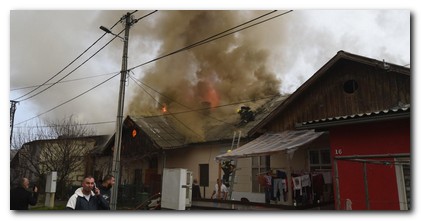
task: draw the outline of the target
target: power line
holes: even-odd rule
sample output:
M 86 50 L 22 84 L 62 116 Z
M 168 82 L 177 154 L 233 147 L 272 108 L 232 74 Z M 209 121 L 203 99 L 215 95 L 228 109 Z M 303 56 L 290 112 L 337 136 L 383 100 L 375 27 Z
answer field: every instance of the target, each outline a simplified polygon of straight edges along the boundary
M 192 112 L 196 112 L 208 110 L 213 109 L 226 107 L 236 105 L 242 104 L 250 102 L 253 102 L 261 100 L 273 98 L 277 96 L 279 96 L 279 94 L 275 94 L 277 95 L 270 95 L 265 97 L 254 99 L 253 99 L 242 101 L 231 103 L 226 104 L 213 107 L 202 108 L 198 109 L 192 109 L 192 110 L 176 112 L 172 113 L 172 115 L 182 114 Z M 145 116 L 145 118 L 149 118 L 163 116 L 166 114 L 163 114 L 159 115 Z
M 293 11 L 294 10 L 290 10 L 288 11 L 275 16 L 269 18 L 253 24 L 245 27 L 228 33 L 217 37 L 215 37 L 211 39 L 206 40 L 196 45 L 192 46 L 186 50 L 211 42 L 230 35 L 241 31 L 252 27 L 257 25 L 268 21 L 273 19 L 284 15 L 289 13 Z M 244 25 L 243 23 L 242 25 L 238 25 L 240 26 Z M 262 17 L 261 15 L 259 18 Z M 249 23 L 248 21 L 247 23 Z
M 187 113 L 192 112 L 198 112 L 207 110 L 212 109 L 222 108 L 224 107 L 242 104 L 250 102 L 253 102 L 261 100 L 270 99 L 279 95 L 280 94 L 275 94 L 277 95 L 271 95 L 264 97 L 255 99 L 247 100 L 221 105 L 215 107 L 211 107 L 198 109 L 193 109 L 186 111 L 176 112 L 172 112 L 171 115 L 175 115 Z M 115 123 L 115 121 L 103 121 L 101 122 L 94 122 L 82 124 L 78 124 L 81 125 L 97 125 L 102 124 Z M 55 126 L 46 125 L 42 125 L 40 126 L 24 126 L 18 127 L 20 126 L 14 126 L 14 128 L 27 128 L 46 127 L 53 127 Z M 164 116 L 167 114 L 160 114 L 162 115 L 142 116 L 145 118 L 150 118 Z M 19 124 L 23 123 L 24 122 L 20 122 Z M 74 125 L 69 125 L 72 126 L 76 126 Z M 64 125 L 60 125 L 58 126 L 62 126 Z M 142 89 L 144 89 L 143 86 Z
M 89 92 L 103 84 L 115 77 L 119 75 L 119 73 L 118 73 L 97 85 L 82 93 L 73 98 L 62 103 L 44 112 L 26 120 L 20 122 L 15 125 L 18 125 L 36 118 L 62 106 L 76 99 Z
M 118 73 L 104 81 L 90 89 L 67 101 L 58 105 L 58 106 L 52 108 L 36 116 L 21 122 L 17 123 L 16 125 L 23 123 L 38 117 L 51 111 L 59 107 L 76 99 L 94 89 L 98 87 L 116 76 L 120 74 L 120 72 L 118 72 Z M 95 53 L 72 71 L 65 76 L 60 79 L 56 82 L 54 83 L 50 86 L 34 95 L 33 95 L 28 98 L 21 100 L 22 101 L 29 99 L 37 95 L 50 88 L 72 73 L 84 64 L 104 48 L 112 41 L 122 33 L 126 29 L 123 29 L 108 42 Z M 133 24 L 144 18 L 157 12 L 157 10 L 154 11 L 143 16 L 135 20 Z M 123 16 L 113 27 L 119 23 L 124 17 L 124 16 Z M 138 11 L 137 10 L 131 13 L 127 14 L 131 15 Z
M 176 117 L 174 115 L 173 116 L 171 112 L 167 110 L 168 114 L 169 115 L 170 115 L 177 121 L 186 128 L 198 136 L 203 139 L 204 137 L 196 132 Z M 156 99 L 146 90 L 139 84 L 135 81 L 135 83 L 145 91 L 145 93 L 146 93 L 161 106 L 165 106 Z M 175 136 L 174 138 L 176 139 Z
M 115 36 L 109 41 L 92 55 L 78 66 L 74 69 L 68 73 L 68 74 L 61 78 L 57 81 L 53 83 L 53 84 L 31 96 L 21 100 L 18 101 L 24 101 L 36 96 L 52 87 L 65 78 L 74 72 L 87 62 L 102 50 L 116 38 L 117 38 L 118 35 Z M 119 33 L 119 34 L 124 31 L 124 29 Z
M 292 10 L 280 14 L 251 25 L 250 25 L 238 30 L 231 32 L 227 33 L 228 31 L 232 30 L 254 21 L 277 11 L 273 11 L 263 15 L 244 23 L 212 36 L 188 46 L 167 54 L 151 60 L 142 64 L 133 67 L 129 69 L 129 71 L 147 64 L 169 56 L 178 53 L 210 42 L 221 38 L 235 33 L 240 31 L 254 26 L 286 14 L 292 12 Z M 17 123 L 16 125 L 23 123 L 38 117 L 51 111 L 69 102 L 74 100 L 92 90 L 118 75 L 117 74 L 106 80 L 85 92 L 67 101 L 36 116 L 21 122 Z M 56 82 L 49 87 L 38 93 L 28 98 L 21 100 L 22 101 L 29 99 L 50 88 L 56 84 L 69 75 L 95 55 L 117 37 L 116 35 L 114 38 L 105 45 L 91 57 L 67 75 Z M 179 114 L 196 111 L 206 110 L 211 108 L 203 108 L 199 109 L 174 113 L 171 115 Z M 235 103 L 213 107 L 214 108 L 241 104 L 246 102 L 237 102 Z M 155 10 L 142 18 L 152 14 L 156 12 Z M 247 102 L 256 101 L 256 99 L 245 101 Z M 218 36 L 224 33 L 228 34 Z M 119 34 L 125 30 L 123 29 Z M 266 97 L 265 100 L 270 97 Z M 140 20 L 139 18 L 136 22 Z
M 16 128 L 36 128 L 47 127 L 51 127 L 68 126 L 75 126 L 79 125 L 84 126 L 96 125 L 105 124 L 115 123 L 115 121 L 103 121 L 99 122 L 83 123 L 74 124 L 58 125 L 45 125 L 29 126 L 23 126 L 13 127 Z
M 164 58 L 181 52 L 187 50 L 191 49 L 196 47 L 210 42 L 227 36 L 235 33 L 241 31 L 270 20 L 284 15 L 293 11 L 294 10 L 290 10 L 262 21 L 245 27 L 241 29 L 230 32 L 229 31 L 236 29 L 246 24 L 250 23 L 277 11 L 278 10 L 275 10 L 260 16 L 241 24 L 214 35 L 212 36 L 197 42 L 190 45 L 177 50 L 158 57 L 138 65 L 131 68 L 128 70 L 132 70 Z M 226 33 L 228 34 L 223 34 Z
M 150 89 L 157 93 L 163 97 L 164 97 L 172 101 L 189 110 L 191 110 L 193 109 L 179 102 L 174 99 L 167 96 L 154 89 L 143 82 L 131 76 L 129 77 L 133 80 L 134 80 L 137 85 L 143 89 L 147 93 L 145 89 L 140 85 L 139 86 L 138 82 L 144 85 Z M 197 113 L 201 114 L 201 115 L 212 119 L 229 125 L 235 127 L 235 125 L 224 121 L 211 116 L 206 114 L 200 113 L 202 112 L 197 111 Z
M 107 34 L 105 33 L 100 37 L 93 43 L 84 51 L 72 61 L 57 73 L 51 77 L 46 81 L 29 92 L 15 99 L 16 100 L 26 96 L 35 91 L 46 84 L 51 80 L 57 76 L 61 73 L 67 68 L 71 65 L 78 59 L 82 56 L 98 42 Z M 27 100 L 28 99 L 39 94 L 40 93 L 46 90 L 46 89 L 28 98 L 20 100 L 21 101 Z M 113 25 L 111 29 L 117 25 L 121 20 L 121 19 Z M 56 83 L 47 88 L 47 89 L 51 87 L 57 83 L 56 81 Z M 63 78 L 59 80 L 59 81 L 63 79 Z
M 57 83 L 65 83 L 77 81 L 82 80 L 93 78 L 100 77 L 113 74 L 115 74 L 118 72 L 114 72 L 112 73 L 102 74 L 96 75 L 85 77 L 73 79 L 62 81 Z M 42 85 L 36 85 L 32 86 L 27 86 L 16 88 L 11 89 L 11 91 L 22 90 L 36 87 L 40 86 L 44 86 Z M 43 84 L 46 85 L 50 85 L 54 83 L 46 83 L 48 84 Z

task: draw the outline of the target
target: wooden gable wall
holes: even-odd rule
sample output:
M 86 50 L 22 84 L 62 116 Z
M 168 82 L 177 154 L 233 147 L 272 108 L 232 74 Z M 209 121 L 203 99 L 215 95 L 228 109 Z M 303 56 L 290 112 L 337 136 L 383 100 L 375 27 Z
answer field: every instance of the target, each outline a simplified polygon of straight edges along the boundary
M 351 115 L 361 113 L 366 113 L 388 109 L 405 104 L 410 104 L 410 77 L 409 72 L 406 74 L 396 72 L 392 70 L 386 70 L 377 66 L 373 66 L 345 59 L 341 59 L 323 73 L 316 73 L 320 76 L 310 81 L 283 109 L 264 127 L 264 131 L 271 131 L 278 132 L 286 130 L 293 130 L 296 123 L 322 119 L 331 117 Z M 346 93 L 344 90 L 344 83 L 350 80 L 355 80 L 358 85 L 358 89 L 353 93 Z

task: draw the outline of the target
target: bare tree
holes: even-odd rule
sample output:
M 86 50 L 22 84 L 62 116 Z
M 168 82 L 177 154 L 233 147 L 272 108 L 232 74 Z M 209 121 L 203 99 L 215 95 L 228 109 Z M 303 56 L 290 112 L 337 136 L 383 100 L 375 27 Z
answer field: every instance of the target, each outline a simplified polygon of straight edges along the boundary
M 30 133 L 32 141 L 24 143 L 18 153 L 18 163 L 14 162 L 14 166 L 17 166 L 17 172 L 20 176 L 24 176 L 32 175 L 32 178 L 37 178 L 42 186 L 45 182 L 45 175 L 51 171 L 57 171 L 57 191 L 56 196 L 61 197 L 65 197 L 71 181 L 77 179 L 77 176 L 83 176 L 85 173 L 85 165 L 90 152 L 95 146 L 95 139 L 91 136 L 95 133 L 84 125 L 77 122 L 72 116 L 56 122 L 47 122 L 46 126 L 37 126 L 35 132 Z M 15 142 L 21 142 L 27 138 L 22 137 L 20 141 L 18 140 Z

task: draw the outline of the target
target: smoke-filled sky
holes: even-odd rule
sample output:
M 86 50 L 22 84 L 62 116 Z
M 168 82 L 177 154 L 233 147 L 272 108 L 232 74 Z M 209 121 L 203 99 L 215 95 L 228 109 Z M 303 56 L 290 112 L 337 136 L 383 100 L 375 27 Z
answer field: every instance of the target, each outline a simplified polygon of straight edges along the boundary
M 148 115 L 157 114 L 164 105 L 171 111 L 187 110 L 179 104 L 194 108 L 199 107 L 203 101 L 215 106 L 268 96 L 278 93 L 292 93 L 340 50 L 400 65 L 410 65 L 410 10 L 297 10 L 253 27 L 189 50 L 168 57 L 132 70 L 131 75 L 148 86 L 130 79 L 126 85 L 125 114 Z M 128 11 L 56 11 L 11 10 L 10 18 L 10 100 L 16 99 L 33 89 L 15 89 L 41 84 L 57 73 L 85 50 L 104 33 L 99 27 L 104 26 L 110 28 Z M 130 28 L 128 67 L 134 67 L 159 56 L 179 49 L 243 23 L 271 11 L 170 11 L 162 10 L 142 19 Z M 77 96 L 118 73 L 121 69 L 123 41 L 117 38 L 64 80 L 69 82 L 57 84 L 39 95 L 18 104 L 14 124 L 27 120 Z M 61 119 L 72 115 L 83 123 L 116 121 L 119 81 L 118 75 L 97 88 L 58 108 L 17 126 L 29 126 L 47 120 Z M 95 46 L 51 82 L 57 81 L 88 58 L 111 39 L 113 35 L 105 35 Z M 110 134 L 114 129 L 115 123 L 93 125 L 99 134 Z M 133 18 L 138 18 L 152 11 L 139 11 L 133 14 Z M 120 22 L 111 31 L 118 33 L 124 28 Z M 265 18 L 287 11 L 281 9 Z M 147 89 L 147 94 L 138 84 Z

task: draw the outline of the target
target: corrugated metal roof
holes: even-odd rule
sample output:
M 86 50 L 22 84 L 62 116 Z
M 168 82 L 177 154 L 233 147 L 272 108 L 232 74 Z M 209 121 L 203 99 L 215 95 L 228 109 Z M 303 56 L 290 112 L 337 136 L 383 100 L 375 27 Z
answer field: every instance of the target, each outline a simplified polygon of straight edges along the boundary
M 204 128 L 204 137 L 194 134 L 194 132 L 187 129 L 188 125 L 183 125 L 170 114 L 148 117 L 143 117 L 129 116 L 156 144 L 163 148 L 177 148 L 192 143 L 199 143 L 226 140 L 231 140 L 233 136 L 234 131 L 242 131 L 242 137 L 246 137 L 249 130 L 251 129 L 262 120 L 268 116 L 270 112 L 274 110 L 278 106 L 288 97 L 279 95 L 277 96 L 248 103 L 247 105 L 256 113 L 255 120 L 243 125 L 239 125 L 240 117 L 236 110 L 236 106 L 229 107 L 233 110 L 221 117 L 217 117 L 210 115 Z M 215 120 L 219 118 L 224 120 Z
M 388 109 L 377 111 L 369 112 L 365 113 L 361 113 L 349 115 L 339 116 L 326 118 L 315 120 L 304 122 L 301 123 L 302 126 L 306 125 L 333 121 L 350 120 L 354 119 L 367 117 L 374 116 L 384 115 L 396 113 L 405 112 L 409 112 L 410 110 L 410 104 L 406 104 L 399 106 Z
M 328 70 L 335 66 L 340 60 L 347 60 L 356 62 L 360 63 L 381 69 L 388 71 L 393 71 L 400 74 L 406 75 L 410 76 L 410 68 L 390 63 L 386 63 L 382 61 L 366 57 L 354 54 L 341 50 L 332 58 L 325 64 L 314 74 L 305 82 L 292 94 L 288 98 L 285 102 L 276 109 L 265 119 L 258 124 L 250 132 L 251 135 L 263 127 L 285 109 L 296 99 L 304 93 L 310 87 L 329 71 Z
M 232 139 L 234 131 L 241 131 L 242 138 L 246 137 L 248 136 L 248 132 L 264 119 L 277 107 L 289 96 L 275 96 L 274 98 L 266 100 L 259 102 L 252 103 L 248 105 L 255 113 L 255 117 L 254 121 L 251 121 L 246 124 L 240 125 L 240 118 L 238 114 L 233 110 L 233 114 L 225 117 L 225 121 L 231 125 L 215 122 L 214 124 L 209 124 L 206 130 L 206 140 L 211 141 L 221 140 Z
M 153 140 L 156 144 L 163 148 L 171 148 L 178 147 L 182 146 L 186 144 L 186 138 L 180 133 L 178 131 L 174 126 L 174 122 L 171 120 L 171 116 L 167 116 L 163 116 L 149 117 L 136 117 L 130 116 L 133 121 Z
M 236 149 L 226 153 L 217 156 L 216 159 L 219 160 L 240 158 L 263 155 L 268 155 L 276 152 L 287 151 L 294 151 L 298 148 L 314 140 L 325 133 L 322 132 L 315 132 L 312 130 L 302 130 L 298 131 L 286 131 L 279 133 L 267 133 L 244 145 Z

